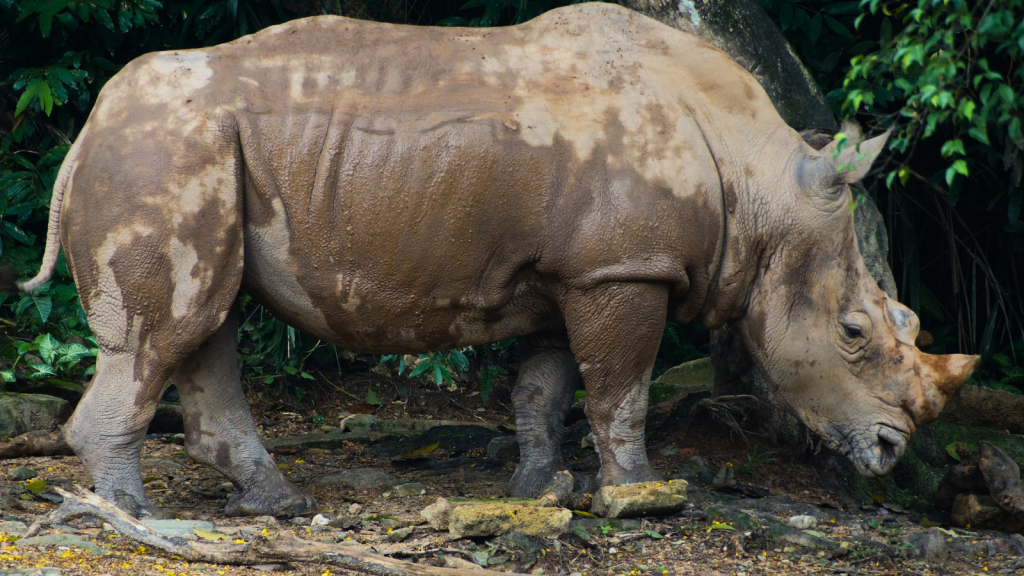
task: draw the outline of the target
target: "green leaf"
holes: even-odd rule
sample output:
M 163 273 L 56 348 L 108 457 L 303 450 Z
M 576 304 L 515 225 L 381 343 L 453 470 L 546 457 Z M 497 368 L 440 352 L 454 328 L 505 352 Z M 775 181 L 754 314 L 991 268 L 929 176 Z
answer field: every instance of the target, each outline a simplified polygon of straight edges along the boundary
M 819 13 L 811 19 L 808 30 L 808 37 L 812 43 L 816 43 L 820 35 L 823 22 L 823 18 Z
M 650 537 L 654 539 L 662 539 L 665 537 L 664 536 L 657 532 L 653 530 L 644 530 L 645 533 Z
M 973 126 L 970 128 L 968 130 L 969 135 L 981 142 L 987 145 L 991 145 L 986 132 L 983 124 L 980 126 Z
M 206 530 L 198 528 L 194 528 L 193 532 L 200 538 L 207 541 L 214 542 L 221 540 L 228 540 L 229 537 L 225 534 Z
M 36 96 L 40 83 L 39 81 L 35 81 L 27 86 L 25 90 L 19 99 L 15 111 L 15 116 L 19 116 L 27 107 L 31 103 L 32 99 Z
M 717 530 L 735 530 L 735 528 L 728 524 L 713 524 L 707 528 L 708 531 Z
M 844 24 L 834 18 L 826 17 L 825 20 L 826 24 L 836 33 L 847 38 L 852 38 L 852 34 Z
M 381 400 L 372 388 L 368 388 L 366 396 L 365 401 L 368 404 L 376 406 L 383 406 L 383 402 Z
M 781 30 L 786 30 L 790 28 L 792 23 L 794 13 L 793 10 L 793 6 L 787 2 L 782 2 L 779 11 L 779 18 Z
M 52 299 L 48 296 L 42 297 L 32 296 L 32 302 L 39 317 L 41 323 L 46 323 L 52 310 Z
M 306 372 L 303 371 L 299 374 L 301 378 L 312 380 L 315 380 L 315 377 Z
M 33 243 L 32 239 L 28 235 L 12 222 L 4 221 L 4 229 L 12 238 L 21 243 L 28 245 L 32 245 Z
M 425 373 L 432 367 L 432 363 L 428 361 L 422 361 L 417 364 L 409 374 L 409 377 L 412 378 L 417 377 Z
M 0 377 L 5 383 L 15 382 L 16 380 L 15 370 L 13 369 L 0 370 Z
M 297 375 L 299 371 L 298 369 L 291 366 L 283 366 L 282 369 L 285 372 L 290 375 Z
M 39 494 L 43 493 L 46 489 L 47 485 L 46 481 L 42 479 L 36 479 L 27 485 L 26 488 L 33 494 Z
M 962 159 L 958 159 L 946 170 L 945 177 L 947 184 L 952 186 L 954 175 L 958 173 L 966 177 L 970 174 L 968 168 L 966 161 Z
M 46 115 L 49 116 L 53 108 L 54 100 L 51 87 L 46 82 L 40 82 L 37 93 L 39 98 L 41 108 Z
M 60 347 L 60 343 L 49 334 L 45 334 L 37 338 L 38 342 L 38 350 L 41 358 L 48 364 L 52 364 L 54 360 L 55 351 Z

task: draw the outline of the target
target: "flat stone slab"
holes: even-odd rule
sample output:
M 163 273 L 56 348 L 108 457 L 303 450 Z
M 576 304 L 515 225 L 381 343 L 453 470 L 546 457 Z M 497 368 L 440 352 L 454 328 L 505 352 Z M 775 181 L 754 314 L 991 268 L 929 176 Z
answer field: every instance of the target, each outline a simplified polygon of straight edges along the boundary
M 77 535 L 64 533 L 57 533 L 21 539 L 15 542 L 16 547 L 35 546 L 60 546 L 75 547 L 93 552 L 93 553 L 100 554 L 100 547 L 95 543 L 89 541 Z
M 197 529 L 208 531 L 213 531 L 213 526 L 210 522 L 191 520 L 159 519 L 144 519 L 140 522 L 153 530 L 167 536 L 183 538 L 186 534 L 194 534 L 194 530 Z
M 601 487 L 594 496 L 591 508 L 592 513 L 609 518 L 618 518 L 672 514 L 682 510 L 688 498 L 686 494 L 688 483 L 684 480 L 671 480 L 663 482 L 649 482 Z
M 493 536 L 516 532 L 536 537 L 557 537 L 568 531 L 569 523 L 572 517 L 572 512 L 566 509 L 558 508 L 516 505 L 505 503 L 492 503 L 457 507 L 450 514 L 449 530 L 453 538 Z
M 401 479 L 380 470 L 368 468 L 358 468 L 339 471 L 339 472 L 318 477 L 313 480 L 314 484 L 322 486 L 339 486 L 356 490 L 371 489 L 381 490 L 404 484 Z
M 420 515 L 436 530 L 448 530 L 453 510 L 465 506 L 476 506 L 498 504 L 531 507 L 550 507 L 551 503 L 547 500 L 525 499 L 487 499 L 449 498 L 439 497 L 435 503 L 423 509 Z

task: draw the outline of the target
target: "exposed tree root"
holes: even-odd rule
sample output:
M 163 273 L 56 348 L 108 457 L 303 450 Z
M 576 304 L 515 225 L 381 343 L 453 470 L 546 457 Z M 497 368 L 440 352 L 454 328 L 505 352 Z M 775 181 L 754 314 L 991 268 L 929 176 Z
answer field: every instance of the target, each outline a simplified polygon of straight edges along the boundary
M 1019 466 L 997 447 L 989 442 L 979 441 L 979 453 L 974 454 L 958 443 L 956 450 L 961 459 L 961 463 L 951 468 L 940 484 L 935 496 L 936 503 L 945 508 L 951 508 L 951 515 L 955 524 L 997 529 L 1017 533 L 1024 531 L 1024 490 L 1021 485 Z
M 436 567 L 409 563 L 366 551 L 356 546 L 341 545 L 304 541 L 283 530 L 274 537 L 257 536 L 245 544 L 195 542 L 163 535 L 150 529 L 108 501 L 80 486 L 74 486 L 71 491 L 53 488 L 65 498 L 60 507 L 33 523 L 25 537 L 37 535 L 44 525 L 63 524 L 70 520 L 87 516 L 95 517 L 109 523 L 124 537 L 189 561 L 220 564 L 243 565 L 289 562 L 305 562 L 329 564 L 369 574 L 384 576 L 479 576 L 495 574 L 485 569 L 459 569 Z
M 743 439 L 747 440 L 746 434 L 760 435 L 757 433 L 762 431 L 761 426 L 765 410 L 771 410 L 771 406 L 753 395 L 725 395 L 701 400 L 694 405 L 691 410 L 692 417 L 705 417 L 717 423 L 730 429 L 730 433 L 738 433 Z
M 10 443 L 0 444 L 0 459 L 7 459 L 34 456 L 73 455 L 72 449 L 66 443 L 60 430 L 44 431 L 39 430 L 26 433 L 13 438 Z

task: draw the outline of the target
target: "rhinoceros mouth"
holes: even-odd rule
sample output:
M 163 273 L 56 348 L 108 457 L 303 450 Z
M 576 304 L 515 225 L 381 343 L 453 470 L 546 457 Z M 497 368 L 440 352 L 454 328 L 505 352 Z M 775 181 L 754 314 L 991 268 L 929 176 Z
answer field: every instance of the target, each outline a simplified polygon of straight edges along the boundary
M 891 471 L 905 450 L 911 434 L 887 424 L 878 423 L 872 425 L 847 431 L 840 431 L 828 426 L 823 434 L 827 445 L 847 457 L 862 476 L 869 477 L 883 476 Z

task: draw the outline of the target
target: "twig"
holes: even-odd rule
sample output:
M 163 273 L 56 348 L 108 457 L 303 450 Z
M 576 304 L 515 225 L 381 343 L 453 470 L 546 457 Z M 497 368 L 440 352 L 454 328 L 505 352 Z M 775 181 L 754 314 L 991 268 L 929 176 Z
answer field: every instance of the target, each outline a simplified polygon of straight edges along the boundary
M 37 535 L 44 525 L 64 524 L 73 519 L 88 516 L 94 516 L 111 524 L 122 536 L 187 561 L 235 565 L 247 565 L 271 562 L 308 562 L 329 564 L 364 573 L 385 576 L 493 576 L 493 572 L 484 569 L 478 570 L 443 568 L 405 562 L 363 550 L 354 546 L 321 543 L 302 540 L 283 530 L 273 538 L 258 535 L 245 544 L 191 542 L 182 538 L 166 536 L 150 529 L 108 501 L 80 486 L 74 486 L 71 491 L 54 488 L 65 500 L 60 507 L 34 522 L 25 537 Z

